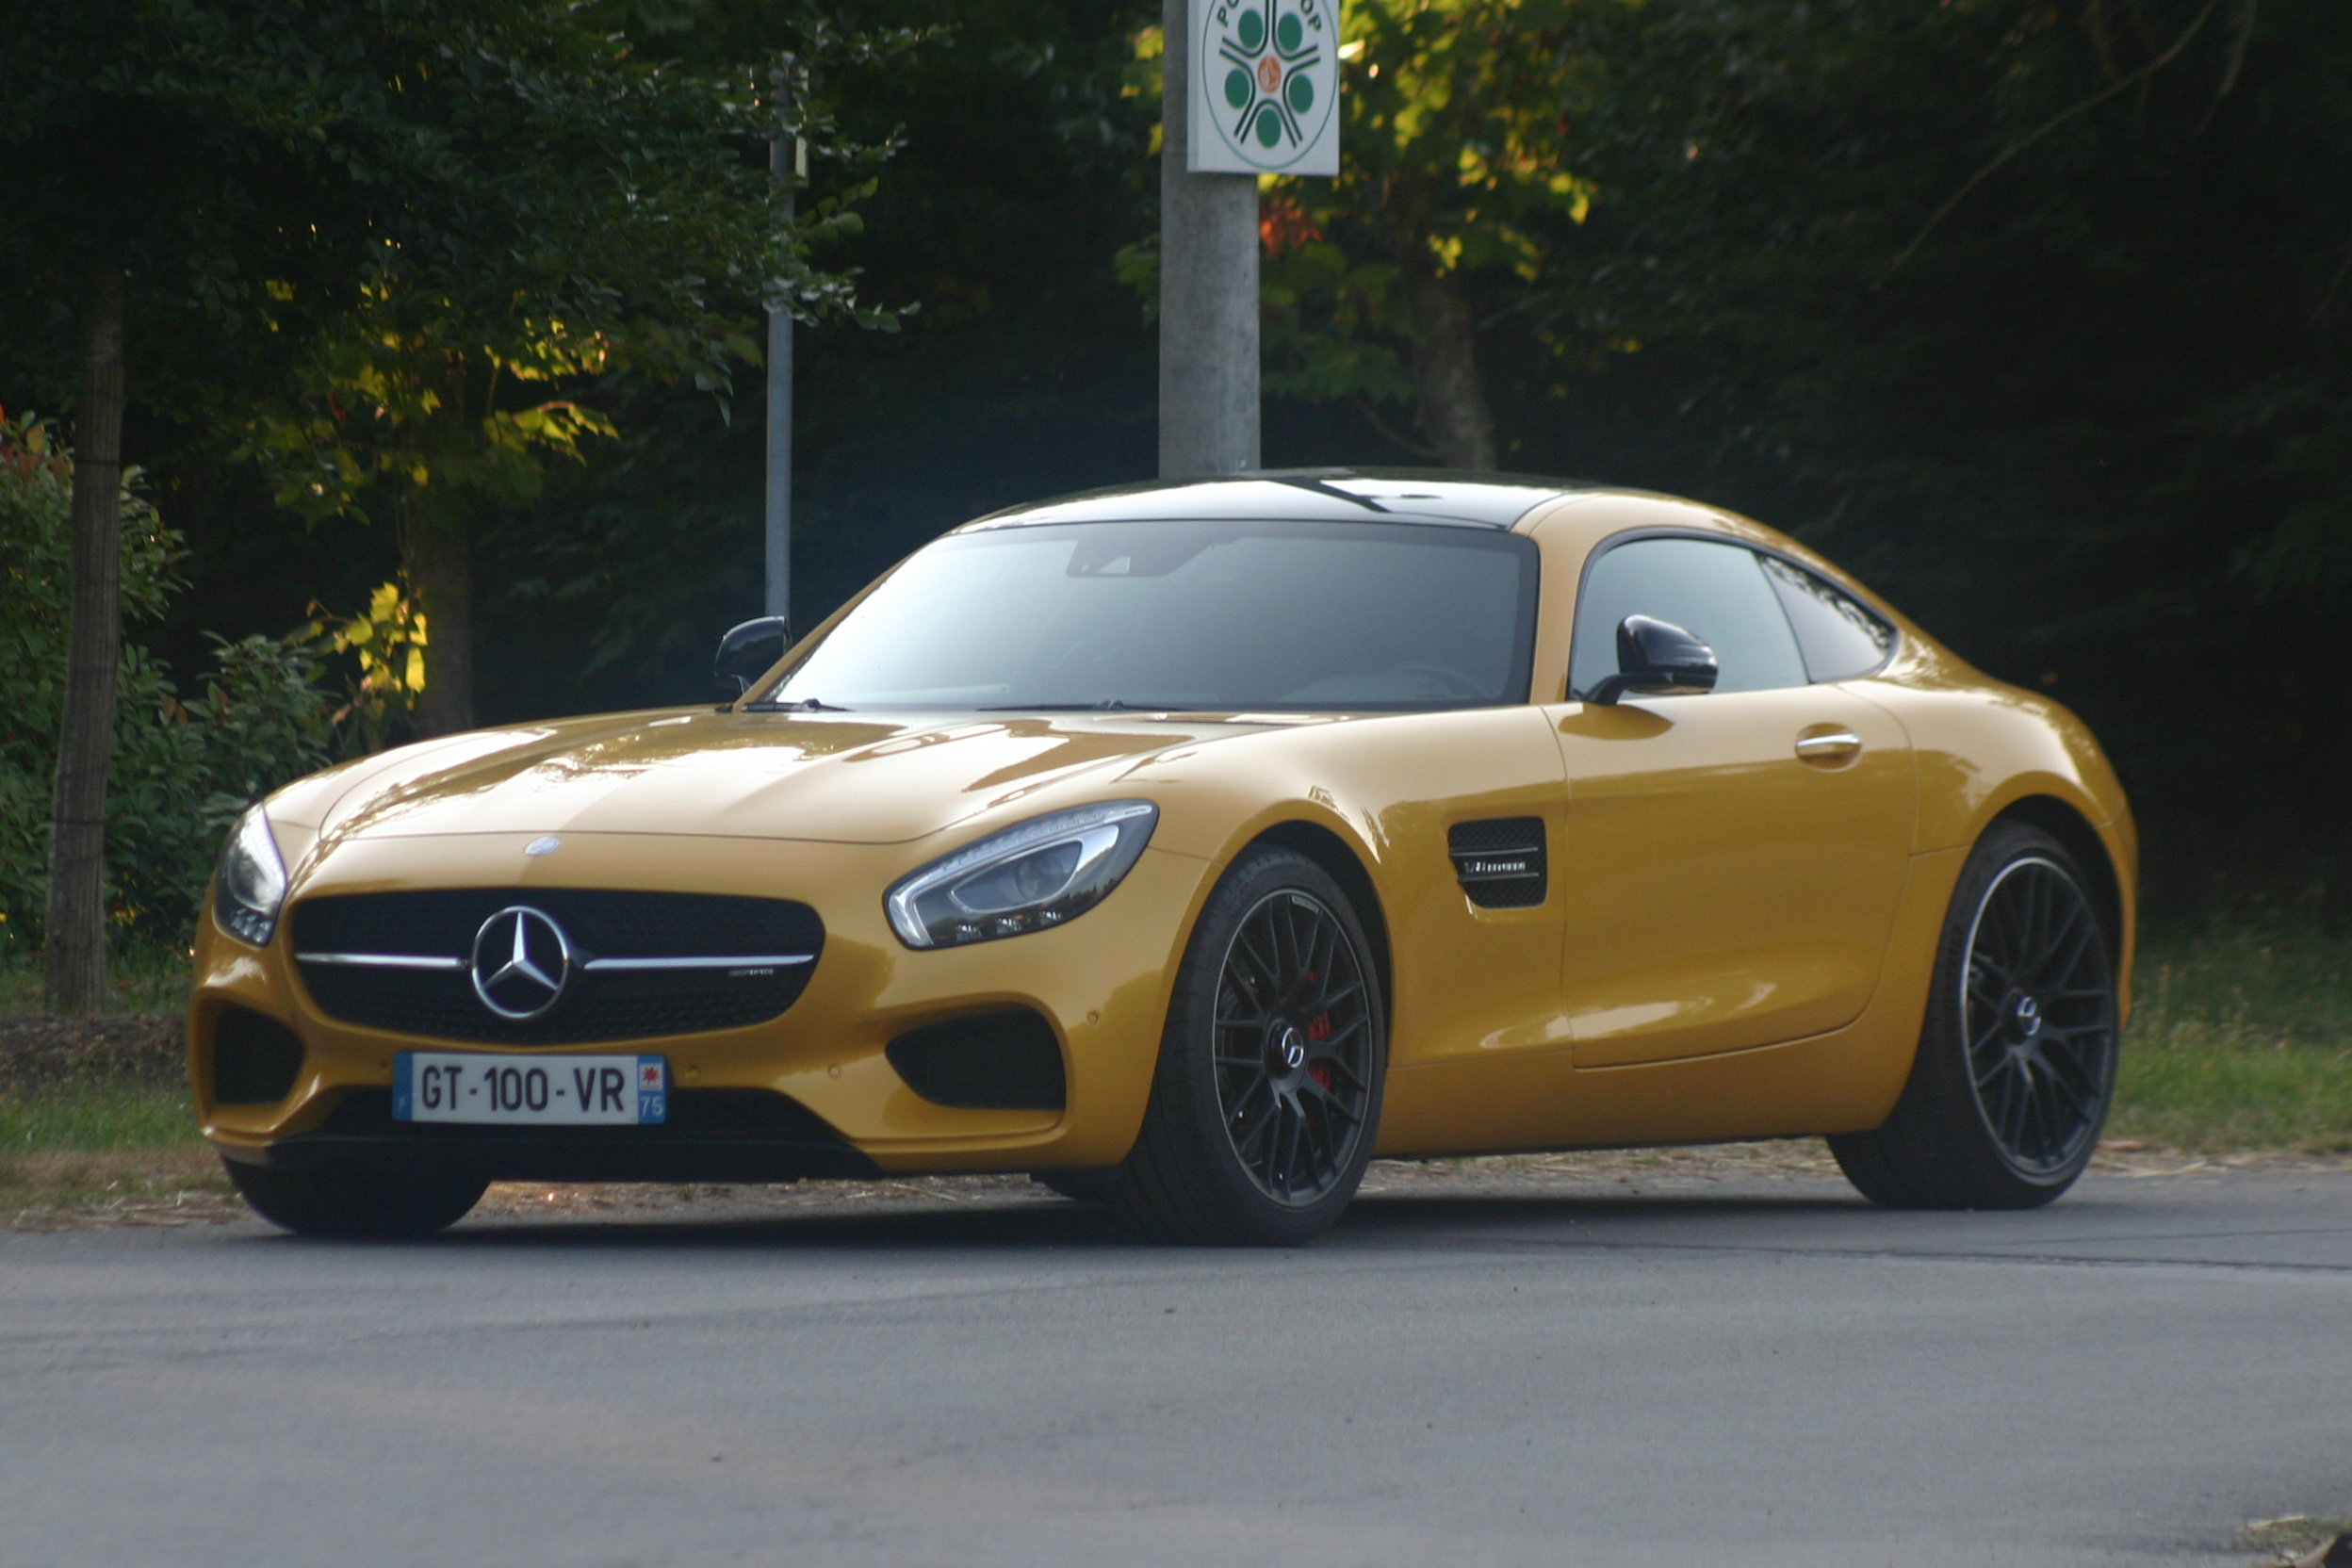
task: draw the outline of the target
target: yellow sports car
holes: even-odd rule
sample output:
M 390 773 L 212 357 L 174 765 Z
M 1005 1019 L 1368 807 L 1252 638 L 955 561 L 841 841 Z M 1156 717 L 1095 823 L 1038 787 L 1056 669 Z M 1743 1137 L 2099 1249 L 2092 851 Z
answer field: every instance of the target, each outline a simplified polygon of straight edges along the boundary
M 747 622 L 721 644 L 722 705 L 521 725 L 422 743 L 300 780 L 247 813 L 225 849 L 200 939 L 188 1041 L 201 1121 L 254 1209 L 298 1233 L 420 1234 L 455 1222 L 494 1179 L 759 1182 L 886 1172 L 1024 1171 L 1170 1240 L 1284 1244 L 1330 1226 L 1373 1157 L 1827 1135 L 1845 1172 L 1875 1202 L 1921 1207 L 2034 1206 L 2066 1190 L 2090 1156 L 2111 1095 L 2133 933 L 2135 832 L 2118 782 L 2085 727 L 2048 698 L 1986 679 L 1813 552 L 1756 522 L 1669 497 L 1511 477 L 1333 468 L 1123 487 L 991 514 L 921 548 L 796 644 L 778 621 Z

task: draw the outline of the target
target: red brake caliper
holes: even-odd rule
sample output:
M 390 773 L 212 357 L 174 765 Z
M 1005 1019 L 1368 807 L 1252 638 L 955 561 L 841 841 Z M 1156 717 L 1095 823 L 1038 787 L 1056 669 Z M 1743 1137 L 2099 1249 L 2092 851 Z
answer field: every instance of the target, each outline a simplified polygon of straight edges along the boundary
M 1305 1033 L 1310 1042 L 1318 1043 L 1329 1037 L 1331 1032 L 1331 1023 L 1329 1012 L 1325 1011 L 1315 1016 L 1308 1024 Z M 1331 1087 L 1332 1074 L 1329 1059 L 1316 1059 L 1309 1064 L 1308 1072 L 1320 1087 L 1328 1091 Z

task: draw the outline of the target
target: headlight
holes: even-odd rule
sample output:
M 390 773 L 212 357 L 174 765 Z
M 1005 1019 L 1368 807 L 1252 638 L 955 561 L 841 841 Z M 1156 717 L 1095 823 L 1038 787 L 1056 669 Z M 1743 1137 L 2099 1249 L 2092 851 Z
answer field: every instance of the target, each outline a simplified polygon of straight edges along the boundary
M 1156 824 L 1157 807 L 1146 801 L 1123 801 L 1060 811 L 998 832 L 912 874 L 893 886 L 885 898 L 890 925 L 909 947 L 923 949 L 958 945 L 1023 934 L 1058 925 L 1095 906 L 1116 887 L 1139 858 Z
M 241 816 L 224 845 L 217 874 L 214 911 L 217 923 L 231 936 L 259 948 L 269 942 L 287 890 L 286 874 L 263 808 L 256 804 Z

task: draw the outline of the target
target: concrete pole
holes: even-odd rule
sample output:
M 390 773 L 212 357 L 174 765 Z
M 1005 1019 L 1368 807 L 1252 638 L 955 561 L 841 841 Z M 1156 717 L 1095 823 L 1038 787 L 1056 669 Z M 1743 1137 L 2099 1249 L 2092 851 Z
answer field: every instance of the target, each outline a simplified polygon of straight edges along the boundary
M 1261 466 L 1258 192 L 1255 174 L 1191 173 L 1186 167 L 1190 52 L 1193 44 L 1190 0 L 1163 0 L 1164 68 L 1159 391 L 1160 402 L 1159 473 L 1164 478 L 1238 472 Z
M 791 544 L 793 386 L 793 321 L 788 311 L 772 310 L 768 312 L 765 515 L 764 524 L 764 614 L 791 618 Z M 771 175 L 780 184 L 792 173 L 806 174 L 805 142 L 780 135 L 771 139 Z M 784 213 L 790 221 L 795 200 L 787 194 Z

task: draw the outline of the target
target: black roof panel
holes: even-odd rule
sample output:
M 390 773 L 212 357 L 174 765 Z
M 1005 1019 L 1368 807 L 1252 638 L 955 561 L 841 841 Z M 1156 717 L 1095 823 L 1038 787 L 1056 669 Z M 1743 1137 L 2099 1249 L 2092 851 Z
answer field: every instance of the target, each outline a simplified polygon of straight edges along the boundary
M 981 529 L 1071 522 L 1204 519 L 1367 521 L 1386 517 L 1402 522 L 1443 523 L 1507 529 L 1543 501 L 1591 487 L 1568 481 L 1527 476 L 1434 469 L 1334 467 L 1260 471 L 1178 481 L 1158 481 L 1103 488 L 1004 509 L 965 526 Z

